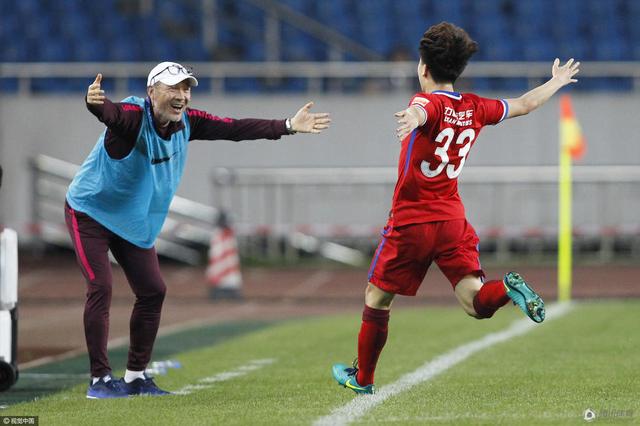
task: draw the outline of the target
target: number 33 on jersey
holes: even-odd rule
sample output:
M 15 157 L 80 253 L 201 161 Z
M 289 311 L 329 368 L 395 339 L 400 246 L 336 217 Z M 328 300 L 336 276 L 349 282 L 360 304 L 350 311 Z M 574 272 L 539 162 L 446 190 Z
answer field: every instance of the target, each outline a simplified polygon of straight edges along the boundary
M 461 172 L 467 157 L 483 126 L 500 123 L 508 114 L 508 106 L 507 101 L 483 98 L 473 94 L 442 91 L 435 91 L 431 93 L 417 93 L 408 104 L 424 109 L 427 121 L 403 139 L 399 162 L 398 181 L 395 188 L 390 220 L 390 224 L 396 227 L 411 223 L 418 223 L 465 218 L 464 208 L 458 193 L 457 178 Z

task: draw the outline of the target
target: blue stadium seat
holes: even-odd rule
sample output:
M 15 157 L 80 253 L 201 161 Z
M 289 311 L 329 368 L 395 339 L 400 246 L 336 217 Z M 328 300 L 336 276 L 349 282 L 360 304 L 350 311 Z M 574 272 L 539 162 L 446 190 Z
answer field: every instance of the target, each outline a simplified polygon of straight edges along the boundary
M 64 62 L 72 60 L 72 47 L 62 39 L 49 37 L 46 43 L 42 43 L 39 47 L 38 52 L 38 61 L 47 62 Z
M 636 61 L 640 61 L 640 43 L 631 43 L 630 58 L 630 59 Z
M 579 61 L 587 61 L 595 59 L 595 53 L 590 43 L 582 39 L 577 39 L 573 40 L 564 40 L 554 44 L 554 55 L 563 61 L 573 58 Z
M 261 92 L 261 86 L 258 81 L 254 78 L 230 78 L 225 80 L 224 85 L 224 90 L 230 93 L 257 93 Z
M 482 60 L 497 61 L 514 61 L 523 59 L 523 52 L 521 47 L 517 45 L 511 37 L 502 37 L 492 41 L 486 40 L 480 44 L 478 53 L 482 55 Z
M 626 42 L 623 38 L 612 38 L 603 39 L 599 40 L 594 44 L 593 48 L 596 54 L 597 60 L 606 61 L 618 61 L 631 59 L 631 55 Z
M 209 53 L 205 47 L 203 46 L 201 38 L 197 37 L 183 39 L 177 42 L 177 48 L 180 56 L 180 60 L 193 62 L 200 61 L 205 61 L 209 60 Z
M 19 79 L 13 78 L 0 78 L 0 93 L 15 93 L 17 92 L 19 87 L 18 80 Z
M 363 44 L 387 58 L 398 52 L 417 58 L 417 43 L 426 28 L 445 19 L 464 27 L 481 46 L 474 60 L 509 61 L 515 60 L 551 61 L 554 57 L 612 61 L 640 60 L 640 0 L 432 0 L 401 5 L 391 0 L 343 0 L 337 1 L 279 0 L 283 4 L 318 21 Z M 206 61 L 214 57 L 236 60 L 261 61 L 266 60 L 264 11 L 248 0 L 216 0 L 219 49 L 212 53 L 204 46 L 201 32 L 202 2 L 198 0 L 155 0 L 150 14 L 141 14 L 121 9 L 121 0 L 10 0 L 0 2 L 0 62 L 56 61 L 148 61 L 175 60 L 189 62 Z M 281 27 L 281 59 L 289 61 L 328 60 L 330 51 L 326 43 L 284 23 Z M 306 91 L 305 80 L 282 79 L 278 80 L 232 79 L 225 83 L 231 91 Z M 582 78 L 578 90 L 625 90 L 631 87 L 631 80 L 618 78 Z M 42 92 L 84 90 L 87 82 L 77 79 L 59 80 L 40 79 L 33 82 L 34 90 Z M 522 79 L 478 79 L 471 82 L 479 89 L 517 91 L 527 82 Z M 345 91 L 364 90 L 365 84 L 355 79 L 342 85 Z M 16 89 L 16 80 L 0 80 L 0 91 Z M 131 83 L 130 89 L 145 90 L 143 81 Z M 354 60 L 347 52 L 343 59 Z
M 251 62 L 262 61 L 266 60 L 264 43 L 261 40 L 260 42 L 256 42 L 248 44 L 244 46 L 244 59 Z
M 94 32 L 94 30 L 87 18 L 87 16 L 75 13 L 70 13 L 59 17 L 60 31 L 61 35 L 70 40 L 78 40 L 88 38 L 92 38 L 91 36 Z
M 529 40 L 544 37 L 548 37 L 552 29 L 552 21 L 550 18 L 553 14 L 553 0 L 539 0 L 534 2 L 530 1 L 517 1 L 512 3 L 514 12 L 512 19 L 515 27 L 513 31 L 523 43 Z
M 393 17 L 392 26 L 392 30 L 396 35 L 396 46 L 412 52 L 417 59 L 417 49 L 421 38 L 428 26 L 428 24 L 424 18 L 424 6 L 419 2 L 408 7 L 396 7 L 391 16 Z
M 287 6 L 296 11 L 307 15 L 311 15 L 313 7 L 315 2 L 308 0 L 279 0 L 279 2 L 286 6 Z M 316 2 L 319 3 L 345 3 L 342 1 L 338 2 Z
M 357 38 L 356 24 L 353 18 L 355 12 L 350 7 L 349 3 L 342 1 L 320 1 L 322 2 L 317 2 L 314 15 L 312 17 L 335 30 L 348 37 Z
M 355 8 L 357 26 L 357 30 L 360 37 L 360 42 L 374 51 L 386 57 L 391 53 L 392 48 L 396 45 L 395 34 L 390 15 L 391 3 L 387 0 L 371 0 L 364 2 L 357 2 Z
M 431 13 L 425 13 L 424 9 L 421 14 L 417 15 L 424 21 L 424 30 L 431 25 L 444 21 L 451 22 L 468 30 L 469 26 L 467 23 L 467 16 L 470 15 L 468 7 L 472 5 L 467 5 L 461 0 L 448 0 L 446 1 L 437 1 L 431 2 Z
M 30 57 L 30 48 L 29 44 L 26 39 L 18 37 L 10 41 L 9 43 L 9 39 L 2 38 L 7 41 L 2 43 L 2 47 L 3 46 L 0 50 L 0 62 L 24 62 L 29 61 Z
M 123 36 L 119 36 L 111 40 L 107 47 L 109 61 L 122 62 L 135 62 L 140 60 L 140 48 L 135 38 Z
M 317 60 L 322 57 L 323 46 L 315 39 L 302 31 L 287 24 L 281 25 L 281 36 L 283 42 L 281 46 L 281 59 L 285 61 L 312 61 Z
M 553 61 L 557 55 L 555 53 L 555 48 L 553 42 L 547 38 L 540 38 L 535 40 L 528 40 L 524 42 L 522 46 L 523 56 L 524 59 L 530 61 Z
M 17 13 L 25 17 L 37 15 L 41 7 L 38 0 L 22 0 L 18 1 L 10 2 L 14 4 L 15 10 Z
M 74 60 L 82 62 L 95 62 L 108 60 L 109 53 L 103 41 L 93 37 L 85 37 L 75 40 L 74 47 Z
M 133 95 L 142 97 L 146 97 L 146 78 L 129 78 L 127 85 L 127 92 Z M 199 82 L 200 84 L 200 79 Z

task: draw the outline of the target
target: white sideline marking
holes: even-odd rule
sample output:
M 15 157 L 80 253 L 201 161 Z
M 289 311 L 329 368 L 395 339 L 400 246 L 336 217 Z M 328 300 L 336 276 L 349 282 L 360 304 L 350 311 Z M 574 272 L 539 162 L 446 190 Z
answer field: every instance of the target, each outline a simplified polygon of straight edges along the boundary
M 424 364 L 416 370 L 401 377 L 395 382 L 380 388 L 375 395 L 362 395 L 358 396 L 344 406 L 333 409 L 329 415 L 320 418 L 313 422 L 314 426 L 328 426 L 345 425 L 363 416 L 369 411 L 386 400 L 419 384 L 430 380 L 478 352 L 526 333 L 536 326 L 530 319 L 526 318 L 514 322 L 505 330 L 489 334 L 479 339 L 457 347 Z M 574 305 L 568 303 L 550 305 L 547 310 L 547 316 L 545 322 L 561 317 L 570 311 Z
M 91 375 L 89 373 L 79 374 L 50 373 L 24 373 L 20 372 L 19 376 L 20 378 L 39 379 L 84 379 L 88 380 L 91 379 Z
M 199 390 L 207 389 L 213 387 L 215 383 L 221 382 L 245 375 L 253 371 L 260 369 L 277 361 L 277 359 L 271 358 L 263 359 L 252 360 L 247 364 L 230 371 L 219 373 L 213 376 L 206 377 L 199 380 L 197 384 L 193 384 L 187 385 L 177 391 L 172 392 L 177 395 L 187 395 Z

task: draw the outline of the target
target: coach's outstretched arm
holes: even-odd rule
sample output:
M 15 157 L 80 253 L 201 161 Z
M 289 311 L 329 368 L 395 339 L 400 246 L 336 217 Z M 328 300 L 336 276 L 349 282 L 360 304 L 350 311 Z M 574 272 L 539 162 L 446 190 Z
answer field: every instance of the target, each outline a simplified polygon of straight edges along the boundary
M 313 102 L 309 102 L 297 111 L 297 112 L 290 120 L 291 132 L 294 133 L 300 132 L 301 133 L 311 133 L 318 134 L 323 130 L 328 128 L 331 121 L 328 113 L 311 113 L 310 110 L 314 104 Z
M 552 78 L 545 83 L 535 88 L 516 99 L 506 99 L 509 107 L 507 118 L 515 117 L 527 114 L 544 104 L 547 100 L 561 88 L 568 84 L 577 82 L 578 80 L 573 78 L 579 71 L 580 62 L 574 62 L 573 58 L 569 59 L 566 64 L 560 66 L 560 60 L 556 58 L 552 67 Z

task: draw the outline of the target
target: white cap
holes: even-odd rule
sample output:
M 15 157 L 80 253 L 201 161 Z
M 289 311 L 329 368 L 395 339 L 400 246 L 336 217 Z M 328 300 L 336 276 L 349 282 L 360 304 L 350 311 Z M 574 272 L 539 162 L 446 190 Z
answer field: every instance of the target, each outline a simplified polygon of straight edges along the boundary
M 198 81 L 192 74 L 192 70 L 174 62 L 161 62 L 150 71 L 147 81 L 147 87 L 153 86 L 156 82 L 161 82 L 169 86 L 172 86 L 188 79 L 190 80 L 190 85 L 194 87 L 198 85 Z

